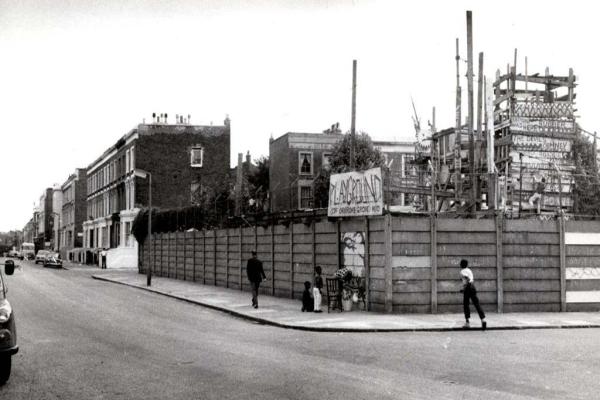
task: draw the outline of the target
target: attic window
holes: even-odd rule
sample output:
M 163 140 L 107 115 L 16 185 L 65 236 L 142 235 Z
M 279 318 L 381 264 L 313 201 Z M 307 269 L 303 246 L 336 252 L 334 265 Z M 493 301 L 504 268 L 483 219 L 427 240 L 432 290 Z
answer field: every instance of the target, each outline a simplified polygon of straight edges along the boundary
M 202 167 L 203 165 L 203 148 L 199 146 L 195 146 L 197 147 L 192 147 L 191 152 L 191 166 L 194 167 Z

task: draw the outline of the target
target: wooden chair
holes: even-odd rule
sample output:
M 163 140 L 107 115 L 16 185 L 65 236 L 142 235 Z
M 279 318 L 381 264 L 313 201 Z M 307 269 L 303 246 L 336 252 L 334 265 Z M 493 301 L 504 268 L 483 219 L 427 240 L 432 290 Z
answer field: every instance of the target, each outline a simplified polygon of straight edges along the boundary
M 339 279 L 331 278 L 326 278 L 327 300 L 328 312 L 329 314 L 330 308 L 336 309 L 337 307 L 342 312 L 342 306 L 341 297 L 342 297 L 340 281 Z M 331 305 L 333 300 L 333 306 Z

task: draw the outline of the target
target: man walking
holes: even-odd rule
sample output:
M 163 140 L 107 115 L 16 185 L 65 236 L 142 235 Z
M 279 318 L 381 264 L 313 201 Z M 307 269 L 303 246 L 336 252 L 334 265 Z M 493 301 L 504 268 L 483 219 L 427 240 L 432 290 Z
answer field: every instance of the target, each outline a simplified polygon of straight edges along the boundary
M 469 318 L 470 320 L 470 306 L 469 301 L 472 301 L 481 320 L 482 330 L 486 329 L 487 324 L 485 320 L 485 315 L 479 303 L 475 286 L 473 274 L 470 268 L 468 268 L 468 261 L 463 258 L 460 262 L 461 269 L 460 274 L 463 286 L 461 290 L 463 293 L 463 308 L 466 321 L 462 328 L 470 328 Z
M 258 308 L 258 292 L 260 284 L 263 280 L 266 280 L 266 276 L 263 269 L 263 265 L 261 261 L 257 258 L 257 252 L 252 250 L 252 257 L 248 260 L 247 265 L 247 275 L 252 287 L 252 304 L 254 308 Z

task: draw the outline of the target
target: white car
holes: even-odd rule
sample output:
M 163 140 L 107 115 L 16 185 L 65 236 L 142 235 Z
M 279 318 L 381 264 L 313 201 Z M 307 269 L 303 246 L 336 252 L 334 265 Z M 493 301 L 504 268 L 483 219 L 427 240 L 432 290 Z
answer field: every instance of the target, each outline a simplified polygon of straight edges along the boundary
M 51 254 L 52 252 L 48 250 L 39 250 L 36 255 L 35 260 L 35 264 L 40 263 L 44 264 L 46 259 L 47 255 Z

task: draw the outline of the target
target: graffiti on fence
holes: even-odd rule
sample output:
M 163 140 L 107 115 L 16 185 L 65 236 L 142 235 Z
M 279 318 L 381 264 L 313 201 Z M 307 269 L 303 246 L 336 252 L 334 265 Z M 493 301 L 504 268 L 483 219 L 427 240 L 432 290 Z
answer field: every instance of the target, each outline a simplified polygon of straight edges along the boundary
M 364 232 L 359 231 L 357 232 L 345 232 L 341 234 L 341 240 L 340 242 L 342 258 L 342 266 L 350 268 L 352 271 L 354 276 L 363 277 L 365 276 L 364 269 L 365 271 L 365 237 Z

